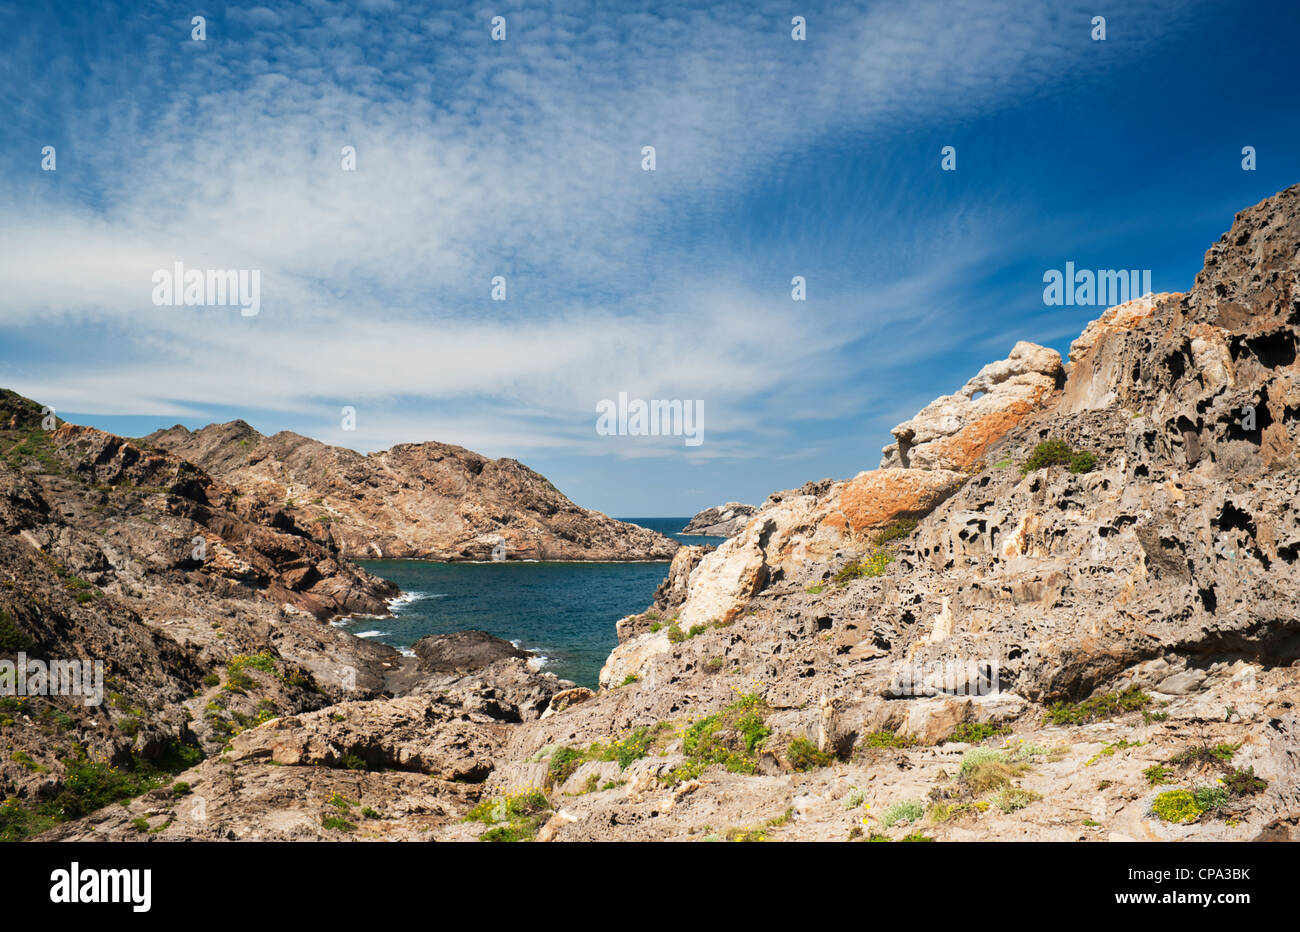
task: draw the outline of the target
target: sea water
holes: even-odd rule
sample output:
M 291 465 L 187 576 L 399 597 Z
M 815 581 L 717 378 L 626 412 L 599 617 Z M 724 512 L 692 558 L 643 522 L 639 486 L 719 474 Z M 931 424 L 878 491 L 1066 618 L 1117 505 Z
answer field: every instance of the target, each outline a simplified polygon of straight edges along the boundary
M 393 604 L 391 618 L 355 618 L 344 621 L 344 629 L 404 649 L 423 636 L 476 628 L 511 641 L 534 654 L 536 665 L 561 677 L 595 689 L 599 670 L 617 641 L 614 624 L 625 615 L 645 610 L 651 603 L 655 589 L 667 574 L 668 562 L 626 563 L 557 563 L 545 562 L 443 563 L 408 560 L 356 561 L 373 573 L 398 585 L 403 593 Z M 690 518 L 629 518 L 624 520 L 667 534 L 684 543 L 720 544 L 725 538 L 677 535 Z

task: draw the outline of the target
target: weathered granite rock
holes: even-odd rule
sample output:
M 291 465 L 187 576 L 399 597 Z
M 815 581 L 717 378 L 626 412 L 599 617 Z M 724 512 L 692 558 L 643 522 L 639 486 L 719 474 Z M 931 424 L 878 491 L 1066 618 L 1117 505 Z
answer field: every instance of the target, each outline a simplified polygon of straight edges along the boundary
M 377 770 L 394 769 L 433 775 L 445 780 L 481 782 L 492 769 L 492 758 L 503 733 L 499 723 L 475 713 L 465 714 L 459 706 L 428 696 L 412 696 L 364 703 L 341 703 L 326 710 L 279 718 L 235 736 L 225 756 L 235 762 L 264 759 L 286 766 L 319 766 Z
M 47 431 L 39 404 L 0 390 L 0 657 L 12 661 L 20 651 L 30 660 L 101 662 L 105 674 L 98 705 L 77 696 L 24 697 L 19 714 L 0 713 L 0 733 L 10 752 L 0 756 L 0 797 L 26 807 L 63 795 L 67 765 L 80 745 L 92 759 L 124 766 L 174 755 L 179 746 L 216 751 L 234 731 L 268 713 L 296 714 L 347 697 L 376 696 L 399 657 L 393 649 L 357 639 L 321 621 L 350 610 L 382 613 L 397 588 L 354 566 L 316 542 L 281 528 L 255 524 L 235 514 L 231 490 L 192 464 L 101 431 L 51 423 Z M 81 803 L 67 795 L 63 809 L 73 815 Z
M 743 531 L 708 554 L 679 556 L 667 581 L 680 593 L 682 571 L 692 564 L 685 594 L 673 616 L 679 628 L 686 631 L 698 625 L 729 625 L 765 587 L 806 563 L 856 557 L 873 548 L 874 535 L 899 519 L 923 516 L 958 489 L 966 478 L 963 474 L 941 470 L 882 469 L 862 473 L 847 482 L 831 483 L 772 497 Z M 650 632 L 644 616 L 632 616 L 620 623 L 620 645 L 610 654 L 599 681 L 607 689 L 644 673 L 645 664 L 669 650 L 668 630 Z
M 429 635 L 419 639 L 411 646 L 419 661 L 419 670 L 430 673 L 472 672 L 504 658 L 527 659 L 530 655 L 510 642 L 483 631 L 471 630 L 438 635 Z
M 668 619 L 675 617 L 680 607 L 687 597 L 690 575 L 705 555 L 715 549 L 709 546 L 693 545 L 680 548 L 672 559 L 667 576 L 656 589 L 651 607 L 646 612 L 625 616 L 616 623 L 616 633 L 620 642 L 647 632 L 652 626 L 665 624 Z
M 758 510 L 755 506 L 733 502 L 707 509 L 695 515 L 680 533 L 684 535 L 695 535 L 729 537 L 739 532 Z
M 575 684 L 548 672 L 536 670 L 530 662 L 516 657 L 505 657 L 468 673 L 448 672 L 427 677 L 409 691 L 415 694 L 435 694 L 467 710 L 504 722 L 534 721 L 548 711 L 553 697 L 566 693 L 572 702 Z
M 967 470 L 980 461 L 989 447 L 1040 405 L 1062 383 L 1064 375 L 1059 354 L 1048 348 L 1022 341 L 1014 346 L 1008 358 L 986 366 L 954 395 L 943 396 L 932 402 L 913 418 L 892 429 L 896 442 L 884 448 L 880 466 L 928 469 Z

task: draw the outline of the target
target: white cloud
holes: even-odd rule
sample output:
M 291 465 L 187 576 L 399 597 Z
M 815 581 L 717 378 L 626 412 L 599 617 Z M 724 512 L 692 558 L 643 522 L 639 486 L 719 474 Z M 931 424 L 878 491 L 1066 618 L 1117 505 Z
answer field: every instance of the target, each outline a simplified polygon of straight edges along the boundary
M 1063 79 L 1084 80 L 1102 66 L 1077 34 L 1087 15 L 1065 16 L 1049 4 L 880 3 L 868 11 L 809 14 L 809 42 L 792 43 L 785 9 L 712 8 L 638 15 L 516 10 L 506 44 L 487 41 L 487 14 L 433 15 L 375 0 L 365 20 L 344 4 L 314 3 L 315 12 L 250 6 L 210 23 L 207 49 L 171 36 L 94 66 L 119 83 L 131 76 L 158 95 L 144 109 L 127 96 L 92 114 L 64 113 L 73 142 L 59 169 L 74 174 L 87 159 L 97 197 L 41 177 L 15 186 L 0 211 L 1 329 L 45 347 L 3 380 L 66 411 L 188 415 L 220 405 L 293 413 L 307 420 L 342 404 L 358 404 L 370 417 L 366 436 L 328 438 L 367 447 L 434 438 L 504 453 L 535 448 L 607 453 L 591 430 L 595 401 L 625 390 L 635 397 L 706 398 L 709 444 L 693 457 L 747 456 L 807 417 L 840 417 L 862 402 L 844 383 L 865 370 L 905 365 L 959 339 L 942 325 L 955 311 L 941 300 L 1014 212 L 994 199 L 921 244 L 872 244 L 891 279 L 867 295 L 819 279 L 818 301 L 795 306 L 785 290 L 756 287 L 772 262 L 771 247 L 740 255 L 717 230 L 774 166 L 851 133 L 870 140 L 919 123 L 966 119 Z M 263 313 L 250 321 L 231 309 L 155 308 L 150 273 L 178 261 L 190 267 L 261 269 Z M 489 279 L 507 275 L 509 301 L 489 301 Z M 620 456 L 665 455 L 670 447 L 646 444 L 619 449 Z M 639 171 L 641 145 L 657 146 L 658 172 Z M 341 146 L 357 147 L 359 172 L 339 169 Z M 1161 9 L 1143 13 L 1152 40 L 1160 35 Z M 253 30 L 241 47 L 222 30 Z M 820 219 L 801 215 L 791 236 Z

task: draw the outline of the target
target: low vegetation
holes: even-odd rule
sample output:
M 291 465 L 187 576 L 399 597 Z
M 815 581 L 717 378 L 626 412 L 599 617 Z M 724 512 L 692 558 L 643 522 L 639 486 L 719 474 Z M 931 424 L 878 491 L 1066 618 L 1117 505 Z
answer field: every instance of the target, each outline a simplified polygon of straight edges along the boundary
M 898 734 L 892 730 L 882 729 L 866 734 L 859 743 L 858 748 L 897 748 L 902 749 L 916 746 L 921 743 L 918 738 Z
M 793 770 L 797 772 L 804 772 L 815 769 L 828 766 L 835 761 L 834 756 L 819 749 L 815 743 L 804 737 L 795 737 L 790 742 L 786 751 L 786 757 Z
M 545 793 L 535 788 L 516 793 L 498 796 L 482 802 L 468 813 L 462 820 L 466 822 L 476 821 L 490 827 L 478 840 L 485 842 L 524 842 L 534 840 L 538 831 L 551 812 L 551 805 Z
M 1087 473 L 1096 468 L 1097 461 L 1095 455 L 1087 451 L 1075 451 L 1064 441 L 1054 439 L 1040 442 L 1020 467 L 1022 474 L 1027 474 L 1047 467 L 1059 465 L 1067 466 L 1072 473 Z
M 35 646 L 35 642 L 7 613 L 0 609 L 0 655 L 13 655 L 19 652 L 31 650 Z
M 1177 753 L 1170 758 L 1169 763 L 1174 766 L 1185 768 L 1201 765 L 1220 766 L 1231 762 L 1236 752 L 1240 748 L 1240 744 L 1220 743 L 1212 746 L 1202 745 L 1193 746 Z
M 914 518 L 901 518 L 891 523 L 876 536 L 876 544 L 883 546 L 893 541 L 904 539 L 912 534 L 918 525 L 918 520 Z
M 719 765 L 731 773 L 753 774 L 757 772 L 757 755 L 772 732 L 765 720 L 769 710 L 758 693 L 741 693 L 737 700 L 719 712 L 691 723 L 682 734 L 682 752 L 687 760 L 659 779 L 667 785 L 676 785 L 699 776 L 710 766 Z
M 893 562 L 893 555 L 882 549 L 876 549 L 867 557 L 861 560 L 852 561 L 836 572 L 833 578 L 835 583 L 842 589 L 855 579 L 879 577 L 884 574 L 889 564 Z
M 1009 734 L 1011 729 L 1007 726 L 976 722 L 965 722 L 957 725 L 940 743 L 961 743 L 978 744 L 991 738 Z
M 0 804 L 0 841 L 20 841 L 64 821 L 79 818 L 105 806 L 141 795 L 146 792 L 169 784 L 174 775 L 199 763 L 204 757 L 199 747 L 173 740 L 155 760 L 147 761 L 133 754 L 120 763 L 91 759 L 84 747 L 76 746 L 70 756 L 62 761 L 63 774 L 59 791 L 51 797 L 37 800 L 9 799 Z
M 892 804 L 885 809 L 881 817 L 882 825 L 886 828 L 890 828 L 901 822 L 917 822 L 924 816 L 926 809 L 924 801 L 914 799 L 899 802 Z
M 1168 766 L 1158 764 L 1147 768 L 1143 771 L 1143 775 L 1146 779 L 1149 785 L 1154 786 L 1168 784 L 1174 782 L 1173 773 Z
M 991 797 L 992 804 L 998 807 L 1003 813 L 1009 813 L 1017 811 L 1040 799 L 1041 795 L 1033 791 L 1018 787 L 1010 786 L 1004 786 Z
M 1189 791 L 1180 789 L 1166 791 L 1156 796 L 1152 803 L 1152 812 L 1163 821 L 1178 824 L 1195 822 L 1205 811 L 1197 802 L 1195 795 Z
M 771 830 L 781 827 L 791 822 L 795 816 L 793 807 L 786 809 L 782 814 L 771 819 L 759 826 L 753 827 L 732 828 L 727 830 L 723 837 L 729 842 L 766 842 L 771 840 Z
M 1137 711 L 1149 705 L 1152 701 L 1150 696 L 1135 686 L 1124 691 L 1101 694 L 1079 702 L 1057 702 L 1048 709 L 1045 720 L 1050 724 L 1063 725 L 1080 725 L 1130 712 Z
M 654 726 L 640 726 L 622 738 L 608 743 L 596 742 L 584 749 L 562 746 L 554 750 L 549 757 L 547 781 L 548 786 L 558 787 L 563 785 L 582 764 L 588 761 L 613 761 L 618 763 L 621 769 L 626 769 L 633 761 L 646 757 L 652 748 L 663 743 L 671 733 L 671 725 L 661 722 Z

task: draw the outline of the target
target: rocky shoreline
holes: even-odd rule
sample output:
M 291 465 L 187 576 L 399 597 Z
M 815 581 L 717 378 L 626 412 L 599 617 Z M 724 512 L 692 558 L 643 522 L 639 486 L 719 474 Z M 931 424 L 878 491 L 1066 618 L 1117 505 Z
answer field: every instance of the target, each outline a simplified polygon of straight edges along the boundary
M 1300 515 L 1292 506 L 1300 490 L 1300 185 L 1239 213 L 1187 293 L 1146 296 L 1106 311 L 1074 341 L 1068 357 L 1026 342 L 895 429 L 878 468 L 773 494 L 722 546 L 678 548 L 652 607 L 623 619 L 596 693 L 534 670 L 513 646 L 477 632 L 426 640 L 404 661 L 320 622 L 347 607 L 384 599 L 384 587 L 295 523 L 251 521 L 292 484 L 257 493 L 258 462 L 207 468 L 77 427 L 33 434 L 34 405 L 6 394 L 0 484 L 0 648 L 114 657 L 109 703 L 87 712 L 59 699 L 0 705 L 0 734 L 15 752 L 0 764 L 2 837 L 55 839 L 602 840 L 1244 840 L 1300 837 Z M 68 778 L 104 759 L 141 777 L 108 800 L 78 796 Z M 249 444 L 303 476 L 285 440 Z M 220 556 L 195 567 L 181 543 L 198 535 Z M 228 439 L 209 437 L 212 450 L 232 454 Z

